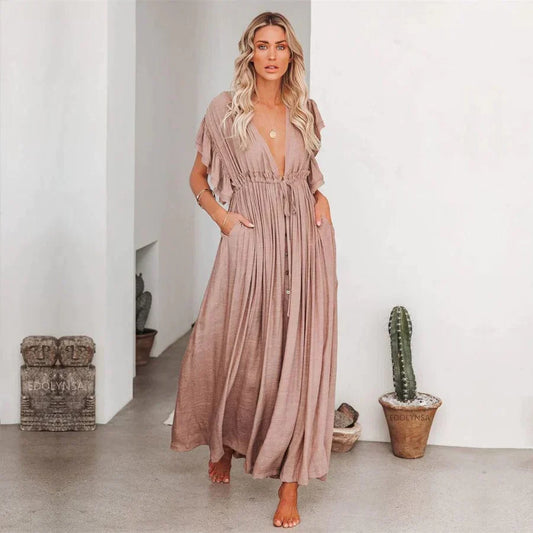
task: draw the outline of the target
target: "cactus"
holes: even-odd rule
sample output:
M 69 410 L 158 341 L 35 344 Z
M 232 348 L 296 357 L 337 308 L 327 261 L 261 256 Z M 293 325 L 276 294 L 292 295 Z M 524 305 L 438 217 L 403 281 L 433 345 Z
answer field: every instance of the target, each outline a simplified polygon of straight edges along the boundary
M 144 282 L 142 274 L 136 275 L 136 334 L 143 334 L 148 315 L 151 307 L 152 299 L 152 295 L 149 291 L 144 292 Z
M 416 397 L 416 380 L 412 366 L 411 349 L 410 343 L 412 331 L 412 324 L 407 310 L 402 306 L 396 306 L 392 309 L 388 325 L 388 329 L 391 343 L 391 350 L 393 369 L 393 381 L 397 397 L 401 401 L 406 402 Z

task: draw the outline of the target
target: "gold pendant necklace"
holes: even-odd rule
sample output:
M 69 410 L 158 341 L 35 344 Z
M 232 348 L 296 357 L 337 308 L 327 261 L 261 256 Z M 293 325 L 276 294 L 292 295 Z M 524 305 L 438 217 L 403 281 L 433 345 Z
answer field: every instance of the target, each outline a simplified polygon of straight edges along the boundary
M 269 135 L 271 138 L 275 138 L 277 137 L 277 133 L 273 126 L 269 131 Z M 256 103 L 260 103 L 258 99 Z

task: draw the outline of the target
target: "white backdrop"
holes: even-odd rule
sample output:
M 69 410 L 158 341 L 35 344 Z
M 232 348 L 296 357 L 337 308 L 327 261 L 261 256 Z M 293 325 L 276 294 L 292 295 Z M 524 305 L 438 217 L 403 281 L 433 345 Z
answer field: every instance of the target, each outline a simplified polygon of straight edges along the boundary
M 105 423 L 131 399 L 135 351 L 134 312 L 134 243 L 133 239 L 135 87 L 135 1 L 67 2 L 0 2 L 0 337 L 3 341 L 0 356 L 0 424 L 14 424 L 20 421 L 20 342 L 27 335 L 90 335 L 96 343 L 96 417 L 98 423 Z
M 217 225 L 196 205 L 188 179 L 196 153 L 194 137 L 210 100 L 230 85 L 240 35 L 254 15 L 269 9 L 282 9 L 293 22 L 306 52 L 309 45 L 310 2 L 254 2 L 247 0 L 227 2 L 105 0 L 97 2 L 63 2 L 0 2 L 0 339 L 0 424 L 18 424 L 20 409 L 20 342 L 25 335 L 90 335 L 95 341 L 97 423 L 107 423 L 132 397 L 134 369 L 134 270 L 142 271 L 154 299 L 147 326 L 159 330 L 151 356 L 157 356 L 188 330 L 196 317 L 221 235 Z
M 153 306 L 160 334 L 157 354 L 187 330 L 196 315 L 219 239 L 217 226 L 195 204 L 187 179 L 194 157 L 194 135 L 210 98 L 229 87 L 238 37 L 251 18 L 264 9 L 278 9 L 291 19 L 306 51 L 311 27 L 310 86 L 326 124 L 319 160 L 327 182 L 322 190 L 330 198 L 337 239 L 339 286 L 339 364 L 337 400 L 351 403 L 361 412 L 362 440 L 389 440 L 378 396 L 393 389 L 387 322 L 392 306 L 405 305 L 413 317 L 413 360 L 419 390 L 439 395 L 444 401 L 434 421 L 429 443 L 487 447 L 533 447 L 533 365 L 527 336 L 533 322 L 532 171 L 533 7 L 531 3 L 312 2 L 309 25 L 309 2 L 143 3 L 127 3 L 66 3 L 1 3 L 0 322 L 2 343 L 0 383 L 0 423 L 17 423 L 19 406 L 19 343 L 26 334 L 90 334 L 97 343 L 98 422 L 105 422 L 131 398 L 132 358 L 132 284 L 125 273 L 134 268 L 134 249 L 157 242 L 158 300 Z M 135 243 L 132 238 L 133 189 L 132 106 L 136 94 Z M 136 81 L 132 75 L 137 46 Z
M 319 160 L 327 182 L 321 190 L 329 197 L 337 236 L 339 287 L 339 363 L 337 401 L 349 401 L 360 413 L 363 440 L 388 441 L 388 433 L 378 396 L 393 389 L 387 321 L 393 305 L 405 305 L 413 320 L 413 361 L 419 391 L 435 394 L 443 399 L 432 426 L 429 444 L 486 447 L 533 447 L 533 359 L 531 355 L 531 331 L 533 324 L 533 179 L 533 3 L 311 2 L 311 88 L 326 124 Z

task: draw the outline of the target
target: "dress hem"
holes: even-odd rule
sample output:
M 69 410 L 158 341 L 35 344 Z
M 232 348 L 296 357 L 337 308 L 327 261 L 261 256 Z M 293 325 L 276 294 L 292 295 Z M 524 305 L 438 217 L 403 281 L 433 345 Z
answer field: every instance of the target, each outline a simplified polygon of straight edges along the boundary
M 308 484 L 309 480 L 314 479 L 321 481 L 326 481 L 328 472 L 329 470 L 319 475 L 310 474 L 305 482 L 301 482 L 297 480 L 291 480 L 280 478 L 280 468 L 267 473 L 256 473 L 252 471 L 247 471 L 244 467 L 244 472 L 251 475 L 255 479 L 273 478 L 278 479 L 282 482 L 298 482 L 298 485 L 302 485 L 304 486 Z M 170 449 L 180 452 L 190 451 L 201 445 L 210 445 L 206 442 L 200 442 L 200 443 L 192 445 L 188 447 L 179 446 L 172 443 L 170 445 Z M 244 458 L 247 456 L 235 449 L 233 450 L 240 454 L 238 458 Z M 224 443 L 228 446 L 232 446 L 230 444 Z

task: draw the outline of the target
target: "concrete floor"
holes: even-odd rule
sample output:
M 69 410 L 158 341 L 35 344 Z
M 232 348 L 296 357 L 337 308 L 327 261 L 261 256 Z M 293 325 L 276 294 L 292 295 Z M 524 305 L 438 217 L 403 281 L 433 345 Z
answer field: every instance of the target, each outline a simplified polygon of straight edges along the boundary
M 179 364 L 188 339 L 188 333 L 158 358 L 138 370 L 134 385 L 134 399 L 108 425 L 99 425 L 95 432 L 21 432 L 17 425 L 0 426 L 0 532 L 94 532 L 115 531 L 138 532 L 263 532 L 280 530 L 271 524 L 277 503 L 276 492 L 279 482 L 273 479 L 254 479 L 243 471 L 243 459 L 233 459 L 231 485 L 213 485 L 207 475 L 207 446 L 201 446 L 189 452 L 176 452 L 169 449 L 170 427 L 163 424 L 174 405 Z M 302 522 L 292 530 L 301 532 L 430 533 L 475 532 L 533 532 L 533 450 L 481 449 L 428 446 L 424 457 L 416 460 L 399 459 L 392 455 L 389 443 L 359 441 L 349 454 L 333 454 L 327 481 L 313 480 L 299 491 L 299 509 Z

